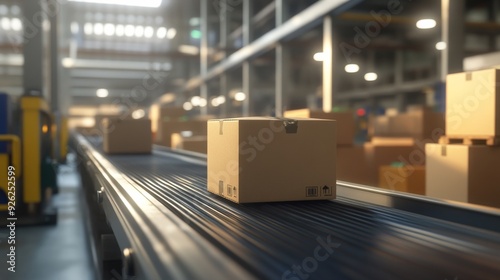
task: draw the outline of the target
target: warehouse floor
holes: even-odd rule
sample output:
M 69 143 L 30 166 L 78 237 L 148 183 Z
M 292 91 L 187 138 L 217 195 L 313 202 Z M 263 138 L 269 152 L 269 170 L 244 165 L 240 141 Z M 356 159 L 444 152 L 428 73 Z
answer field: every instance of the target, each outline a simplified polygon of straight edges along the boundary
M 65 280 L 69 279 L 76 280 L 86 280 L 95 279 L 94 270 L 91 259 L 82 212 L 80 178 L 73 163 L 61 166 L 58 179 L 61 192 L 55 198 L 55 204 L 58 209 L 58 223 L 54 226 L 45 226 L 23 227 L 16 229 L 16 273 L 8 272 L 5 263 L 7 246 L 6 239 L 8 231 L 4 229 L 0 229 L 0 256 L 1 264 L 0 279 L 14 279 Z

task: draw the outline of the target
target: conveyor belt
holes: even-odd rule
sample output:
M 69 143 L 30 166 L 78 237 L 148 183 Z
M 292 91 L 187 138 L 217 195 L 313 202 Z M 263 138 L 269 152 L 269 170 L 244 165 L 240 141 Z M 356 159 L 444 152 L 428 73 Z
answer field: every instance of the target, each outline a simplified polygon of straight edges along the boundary
M 170 153 L 156 152 L 151 155 L 130 156 L 124 155 L 105 156 L 116 168 L 153 196 L 211 243 L 257 278 L 264 279 L 500 279 L 500 234 L 384 207 L 365 205 L 342 197 L 334 201 L 324 201 L 250 204 L 238 205 L 206 192 L 206 165 L 182 160 Z

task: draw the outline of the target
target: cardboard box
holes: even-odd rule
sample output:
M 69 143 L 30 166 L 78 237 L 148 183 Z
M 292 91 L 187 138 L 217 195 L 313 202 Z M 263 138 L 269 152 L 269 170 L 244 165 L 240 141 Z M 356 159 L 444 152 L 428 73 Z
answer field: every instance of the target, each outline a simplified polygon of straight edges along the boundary
M 161 107 L 160 110 L 160 120 L 163 121 L 174 121 L 178 120 L 186 115 L 187 112 L 181 107 Z
M 425 166 L 402 166 L 398 167 L 389 165 L 384 165 L 379 168 L 379 187 L 382 188 L 404 192 L 412 193 L 416 194 L 425 195 Z
M 500 164 L 500 147 L 476 146 L 472 146 L 457 144 L 442 145 L 440 144 L 426 144 L 426 194 L 431 197 L 477 204 L 494 207 L 500 207 L 500 173 L 498 167 Z
M 326 119 L 337 120 L 337 146 L 345 145 L 352 146 L 354 142 L 355 130 L 356 125 L 355 124 L 354 113 L 349 111 L 347 112 L 329 112 L 327 113 L 319 110 L 302 109 L 296 110 L 284 111 L 284 118 L 309 118 Z
M 420 148 L 413 142 L 408 142 L 407 139 L 402 140 L 395 137 L 393 142 L 387 140 L 383 142 L 373 143 L 364 143 L 364 149 L 366 160 L 369 170 L 365 176 L 367 181 L 372 182 L 371 186 L 379 186 L 379 167 L 386 165 L 390 165 L 395 162 L 399 162 L 410 165 L 421 165 L 425 164 L 424 145 Z
M 171 142 L 173 150 L 174 149 L 178 149 L 195 152 L 206 154 L 207 152 L 207 137 L 205 136 L 195 136 L 185 137 L 183 136 L 179 133 L 173 133 L 171 137 Z
M 467 136 L 474 137 L 487 137 L 500 136 L 500 99 L 499 92 L 500 82 L 498 69 L 485 70 L 452 74 L 447 76 L 446 89 L 446 135 L 449 137 L 462 137 Z
M 441 113 L 429 112 L 431 111 L 423 110 L 413 110 L 410 112 L 393 116 L 378 116 L 373 119 L 373 136 L 378 137 L 410 137 L 421 140 L 430 140 L 437 143 L 439 139 L 445 132 L 445 124 L 444 115 Z
M 207 121 L 169 121 L 167 122 L 162 122 L 158 129 L 156 136 L 155 143 L 163 146 L 172 147 L 171 140 L 171 135 L 174 133 L 179 133 L 185 131 L 191 131 L 192 135 L 199 136 L 206 136 L 207 130 Z
M 214 120 L 208 121 L 208 174 L 207 187 L 209 191 L 237 203 L 335 199 L 336 192 L 336 122 L 332 120 L 298 119 L 294 122 L 286 121 L 275 118 L 255 117 Z
M 104 127 L 106 128 L 103 132 L 103 151 L 110 154 L 130 154 L 151 153 L 152 144 L 151 123 L 150 119 L 140 119 L 136 120 L 132 119 L 126 119 L 122 120 L 118 118 L 105 118 L 103 121 Z
M 337 180 L 345 181 L 364 185 L 375 186 L 377 183 L 372 176 L 369 176 L 371 167 L 368 164 L 367 159 L 365 154 L 365 150 L 363 146 L 337 146 L 337 166 L 336 170 L 337 174 Z

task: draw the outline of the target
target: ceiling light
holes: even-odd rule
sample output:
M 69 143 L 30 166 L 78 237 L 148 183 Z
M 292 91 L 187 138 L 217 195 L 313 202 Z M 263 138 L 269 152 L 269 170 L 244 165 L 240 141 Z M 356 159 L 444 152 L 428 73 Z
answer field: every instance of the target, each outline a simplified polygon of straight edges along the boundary
M 104 34 L 108 36 L 113 36 L 115 33 L 115 25 L 110 23 L 106 23 L 104 26 Z
M 15 15 L 19 15 L 21 14 L 21 10 L 19 6 L 15 5 L 12 5 L 10 9 L 12 14 Z
M 139 110 L 135 110 L 131 115 L 133 119 L 140 119 L 144 117 L 145 115 L 145 111 L 142 109 L 137 109 Z
M 189 102 L 185 102 L 183 105 L 183 109 L 187 111 L 189 111 L 193 109 L 193 105 Z
M 70 26 L 71 32 L 73 34 L 77 34 L 79 31 L 79 24 L 76 22 L 72 22 Z
M 191 131 L 181 131 L 180 134 L 182 137 L 191 137 L 193 136 L 193 132 Z
M 125 35 L 128 37 L 132 37 L 134 35 L 135 31 L 135 29 L 133 25 L 126 25 L 125 28 Z
M 446 46 L 446 42 L 437 42 L 435 46 L 437 50 L 442 50 L 446 49 L 447 45 Z
M 101 23 L 95 23 L 93 27 L 94 34 L 98 35 L 102 35 L 104 31 L 104 25 Z
M 200 18 L 196 17 L 194 17 L 189 20 L 189 25 L 192 26 L 199 26 L 200 24 Z
M 195 96 L 190 99 L 192 100 L 190 100 L 192 105 L 195 106 L 200 106 L 201 101 L 201 97 L 197 96 Z
M 134 32 L 135 36 L 139 38 L 143 36 L 144 34 L 144 27 L 140 25 L 139 25 L 135 27 L 135 31 Z
M 368 72 L 370 73 L 366 73 L 364 76 L 364 79 L 367 81 L 373 81 L 377 80 L 378 76 L 377 74 L 373 72 Z
M 20 19 L 18 18 L 12 18 L 10 23 L 12 30 L 16 31 L 20 31 L 22 28 L 22 23 Z
M 74 59 L 70 58 L 63 58 L 61 64 L 62 62 L 62 64 L 65 68 L 69 68 L 73 67 L 75 63 Z
M 314 60 L 317 61 L 324 61 L 324 53 L 322 52 L 317 52 L 319 53 L 315 53 L 313 57 Z
M 97 97 L 104 98 L 108 96 L 109 95 L 109 91 L 106 89 L 98 89 L 96 92 Z
M 84 24 L 84 33 L 87 35 L 92 35 L 93 31 L 93 27 L 92 24 L 87 22 L 87 23 Z
M 200 98 L 200 102 L 199 105 L 200 107 L 204 107 L 207 106 L 207 100 L 204 98 Z
M 436 25 L 436 21 L 433 19 L 420 19 L 422 20 L 418 20 L 416 24 L 417 28 L 422 29 L 430 29 L 435 27 Z
M 5 5 L 0 5 L 0 15 L 6 15 L 8 12 L 8 7 Z
M 218 99 L 218 103 L 220 104 L 224 104 L 226 101 L 226 100 L 225 96 L 221 96 L 223 95 L 220 96 L 215 99 Z
M 168 39 L 173 39 L 176 35 L 177 32 L 175 28 L 169 28 L 166 35 Z
M 116 25 L 115 32 L 116 36 L 120 37 L 124 35 L 125 33 L 125 29 L 124 25 L 118 24 L 120 25 Z
M 355 64 L 347 64 L 345 67 L 345 71 L 348 73 L 354 73 L 358 72 L 360 68 L 359 69 L 359 65 Z
M 146 26 L 144 30 L 144 37 L 149 38 L 150 38 L 154 35 L 154 31 L 153 27 L 149 26 Z
M 234 95 L 234 99 L 237 101 L 244 101 L 246 98 L 246 94 L 243 92 L 238 92 Z
M 168 30 L 164 27 L 160 27 L 159 29 L 158 27 L 157 33 L 158 34 L 156 34 L 159 39 L 161 39 L 165 38 L 167 31 Z
M 220 105 L 217 98 L 213 98 L 211 101 L 211 105 L 214 107 L 218 107 Z
M 2 29 L 6 30 L 10 30 L 11 26 L 11 24 L 9 18 L 2 18 L 0 24 L 2 28 Z
M 156 8 L 160 6 L 162 2 L 162 0 L 70 0 L 68 1 L 75 2 L 95 3 L 100 4 L 108 4 L 119 5 L 130 6 L 147 7 Z

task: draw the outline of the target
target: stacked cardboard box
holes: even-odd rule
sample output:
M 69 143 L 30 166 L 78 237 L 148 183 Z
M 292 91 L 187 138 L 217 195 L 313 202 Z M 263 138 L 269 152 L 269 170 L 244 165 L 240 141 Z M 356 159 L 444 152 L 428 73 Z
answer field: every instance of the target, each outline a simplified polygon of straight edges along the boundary
M 411 193 L 425 195 L 425 167 L 423 166 L 402 165 L 402 166 L 389 165 L 385 165 L 380 167 L 379 182 L 379 187 L 387 189 Z
M 433 197 L 485 205 L 496 207 L 500 207 L 500 176 L 498 170 L 500 163 L 500 149 L 498 140 L 500 136 L 500 86 L 498 82 L 500 75 L 500 70 L 492 69 L 463 73 L 452 74 L 447 76 L 446 97 L 446 136 L 442 137 L 440 144 L 426 144 L 427 160 L 427 169 L 426 173 L 427 195 Z

